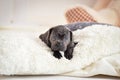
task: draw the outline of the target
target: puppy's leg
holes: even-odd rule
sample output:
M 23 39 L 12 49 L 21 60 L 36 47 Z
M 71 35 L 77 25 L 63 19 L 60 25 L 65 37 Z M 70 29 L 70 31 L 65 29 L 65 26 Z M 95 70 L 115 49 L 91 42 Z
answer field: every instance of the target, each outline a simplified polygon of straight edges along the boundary
M 53 56 L 59 59 L 62 57 L 61 53 L 58 51 L 54 51 Z
M 70 60 L 71 58 L 72 60 L 73 54 L 73 47 L 72 49 L 66 50 L 64 54 L 65 58 Z
M 68 46 L 66 51 L 64 53 L 64 57 L 65 55 L 66 59 L 70 59 L 68 60 L 72 59 L 73 55 L 73 52 L 74 48 L 77 44 L 77 42 L 71 42 Z

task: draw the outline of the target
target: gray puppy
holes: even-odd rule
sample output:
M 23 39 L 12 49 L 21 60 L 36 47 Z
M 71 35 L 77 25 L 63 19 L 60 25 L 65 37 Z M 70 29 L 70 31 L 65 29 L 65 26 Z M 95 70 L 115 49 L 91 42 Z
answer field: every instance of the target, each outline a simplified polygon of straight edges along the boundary
M 45 33 L 40 35 L 40 39 L 46 43 L 51 49 L 54 53 L 53 52 L 53 56 L 54 56 L 59 59 L 62 57 L 61 53 L 58 51 L 64 51 L 64 55 L 67 59 L 71 59 L 73 57 L 72 52 L 73 54 L 73 50 L 75 46 L 77 43 L 73 42 L 72 36 L 72 32 L 66 27 L 62 25 L 59 25 L 50 29 Z
M 108 24 L 101 23 L 91 22 L 77 22 L 79 23 L 75 23 L 64 25 L 60 25 L 53 27 L 50 29 L 45 33 L 40 35 L 39 38 L 46 43 L 48 47 L 50 47 L 53 52 L 54 52 L 53 55 L 54 56 L 59 59 L 62 57 L 61 53 L 58 51 L 64 51 L 64 56 L 68 59 L 70 60 L 73 56 L 73 52 L 75 45 L 76 47 L 77 42 L 74 42 L 72 38 L 72 36 L 73 36 L 71 31 L 74 31 L 78 29 L 82 29 L 88 26 L 95 25 L 95 24 L 106 25 L 110 25 Z

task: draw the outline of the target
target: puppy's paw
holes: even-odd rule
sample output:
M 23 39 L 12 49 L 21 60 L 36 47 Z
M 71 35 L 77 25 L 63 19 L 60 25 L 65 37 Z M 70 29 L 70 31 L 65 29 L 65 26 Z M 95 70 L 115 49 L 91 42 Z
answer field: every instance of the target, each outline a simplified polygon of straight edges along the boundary
M 62 57 L 61 53 L 59 51 L 55 51 L 53 54 L 53 56 L 59 59 Z
M 79 42 L 74 42 L 74 48 L 78 43 Z
M 64 54 L 65 58 L 69 60 L 72 59 L 73 55 L 68 54 Z

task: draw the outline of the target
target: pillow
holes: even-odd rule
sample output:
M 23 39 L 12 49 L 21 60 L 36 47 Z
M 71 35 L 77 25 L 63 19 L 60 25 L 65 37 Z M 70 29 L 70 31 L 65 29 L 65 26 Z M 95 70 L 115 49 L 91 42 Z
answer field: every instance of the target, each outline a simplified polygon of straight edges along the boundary
M 78 43 L 75 48 L 73 54 L 73 59 L 69 60 L 63 57 L 64 58 L 59 59 L 55 58 L 52 54 L 54 53 L 46 46 L 46 44 L 39 39 L 39 34 L 40 36 L 41 32 L 27 32 L 23 31 L 5 30 L 1 30 L 0 33 L 0 74 L 3 75 L 54 75 L 58 74 L 60 75 L 77 76 L 81 76 L 83 77 L 88 76 L 86 77 L 91 76 L 99 74 L 102 74 L 116 76 L 120 76 L 120 58 L 117 56 L 120 56 L 120 28 L 114 27 L 115 26 L 99 25 L 92 25 L 94 26 L 87 27 L 81 30 L 78 30 L 73 32 L 74 40 L 78 42 Z M 113 64 L 115 60 L 116 64 Z M 111 64 L 109 65 L 105 64 L 107 63 Z M 117 65 L 118 67 L 115 66 Z

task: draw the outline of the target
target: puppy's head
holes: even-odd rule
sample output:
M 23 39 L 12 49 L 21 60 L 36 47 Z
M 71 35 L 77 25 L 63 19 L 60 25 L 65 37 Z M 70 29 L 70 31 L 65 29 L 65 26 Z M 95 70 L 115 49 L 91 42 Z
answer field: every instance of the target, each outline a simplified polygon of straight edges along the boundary
M 45 33 L 41 35 L 40 34 L 40 39 L 46 43 L 53 51 L 64 51 L 68 48 L 67 47 L 72 40 L 72 32 L 65 27 L 66 26 L 60 25 L 55 27 L 54 27 L 50 29 Z

